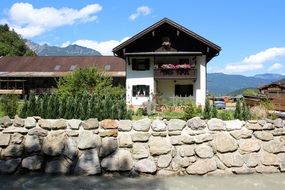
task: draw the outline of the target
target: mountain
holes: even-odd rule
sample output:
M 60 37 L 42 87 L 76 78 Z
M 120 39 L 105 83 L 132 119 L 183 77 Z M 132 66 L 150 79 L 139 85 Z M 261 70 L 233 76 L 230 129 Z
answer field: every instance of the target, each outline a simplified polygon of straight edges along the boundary
M 66 47 L 49 46 L 48 44 L 40 45 L 31 41 L 27 40 L 26 43 L 27 46 L 35 52 L 39 56 L 96 56 L 101 55 L 98 51 L 88 48 L 77 45 L 70 45 Z
M 219 96 L 222 95 L 230 94 L 232 92 L 242 89 L 259 87 L 272 82 L 276 81 L 276 78 L 280 77 L 283 78 L 277 74 L 266 74 L 257 75 L 250 77 L 245 76 L 241 75 L 231 75 L 220 73 L 208 73 L 207 76 L 207 88 L 209 92 Z
M 254 75 L 255 78 L 262 79 L 268 79 L 274 81 L 281 80 L 279 79 L 285 78 L 285 75 L 278 74 L 266 73 L 264 74 L 260 74 Z
M 278 83 L 285 85 L 285 78 L 282 79 L 277 81 L 275 82 Z

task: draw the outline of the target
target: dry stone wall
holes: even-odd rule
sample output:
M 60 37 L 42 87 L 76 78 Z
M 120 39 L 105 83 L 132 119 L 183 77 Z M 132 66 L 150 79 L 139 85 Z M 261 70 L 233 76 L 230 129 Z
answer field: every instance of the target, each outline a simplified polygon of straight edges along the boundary
M 218 175 L 285 172 L 285 121 L 281 119 L 272 120 L 244 121 L 235 120 L 229 121 L 223 121 L 218 119 L 204 120 L 196 117 L 186 121 L 177 119 L 165 120 L 145 118 L 137 121 L 123 120 L 118 121 L 107 119 L 99 122 L 96 118 L 83 121 L 74 119 L 68 120 L 61 119 L 53 120 L 48 120 L 37 117 L 29 117 L 25 119 L 17 117 L 13 120 L 8 117 L 2 117 L 0 121 L 0 173 L 8 174 L 35 171 L 48 173 L 65 174 L 91 175 L 117 172 L 131 175 L 144 174 L 149 174 L 166 176 L 171 175 Z

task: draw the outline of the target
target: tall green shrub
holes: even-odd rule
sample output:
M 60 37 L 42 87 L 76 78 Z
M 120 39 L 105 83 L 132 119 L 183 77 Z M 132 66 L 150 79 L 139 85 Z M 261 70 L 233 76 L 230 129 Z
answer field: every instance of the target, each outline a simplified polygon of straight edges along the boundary
M 242 116 L 243 120 L 246 120 L 244 121 L 251 119 L 251 113 L 249 108 L 246 104 L 244 100 L 242 103 Z
M 242 109 L 240 100 L 238 100 L 236 104 L 234 115 L 234 118 L 237 119 L 242 120 L 243 118 Z
M 10 94 L 8 95 L 2 95 L 1 98 L 0 97 L 2 112 L 3 110 L 4 114 L 9 116 L 10 117 L 14 117 L 17 113 L 19 97 L 16 95 Z
M 212 118 L 218 118 L 218 112 L 216 107 L 214 106 L 212 106 Z
M 23 106 L 22 107 L 20 111 L 20 117 L 22 118 L 26 118 L 27 116 L 28 106 L 28 102 L 27 97 L 25 97 Z
M 31 93 L 29 95 L 27 112 L 27 116 L 35 116 L 35 115 L 37 111 L 36 95 L 35 94 L 32 90 Z
M 205 107 L 203 113 L 203 115 L 204 119 L 211 119 L 212 117 L 212 106 L 211 106 L 208 98 L 207 98 L 205 103 Z
M 191 101 L 187 102 L 186 107 L 184 113 L 185 111 L 185 116 L 184 116 L 187 120 L 192 118 L 196 116 L 197 114 L 197 108 L 194 102 L 190 100 Z

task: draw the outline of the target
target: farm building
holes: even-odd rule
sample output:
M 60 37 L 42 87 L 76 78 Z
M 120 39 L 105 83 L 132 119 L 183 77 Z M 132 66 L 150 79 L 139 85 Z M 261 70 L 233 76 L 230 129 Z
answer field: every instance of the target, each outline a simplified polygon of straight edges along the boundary
M 56 80 L 60 77 L 68 74 L 74 70 L 78 68 L 95 67 L 107 73 L 112 77 L 114 85 L 125 85 L 125 62 L 123 59 L 113 56 L 46 56 L 26 57 L 22 57 L 19 56 L 15 57 L 0 57 L 0 94 L 16 94 L 23 95 L 28 93 L 32 90 L 38 94 L 45 92 L 49 92 L 56 87 Z

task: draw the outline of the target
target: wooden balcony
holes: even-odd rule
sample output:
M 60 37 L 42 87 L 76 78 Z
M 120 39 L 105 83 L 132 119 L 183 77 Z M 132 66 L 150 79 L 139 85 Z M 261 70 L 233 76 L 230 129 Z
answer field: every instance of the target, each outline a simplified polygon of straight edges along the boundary
M 157 79 L 163 79 L 167 80 L 174 79 L 192 79 L 196 80 L 197 77 L 196 70 L 195 68 L 187 69 L 164 69 L 158 68 L 160 69 L 154 69 L 154 78 Z

